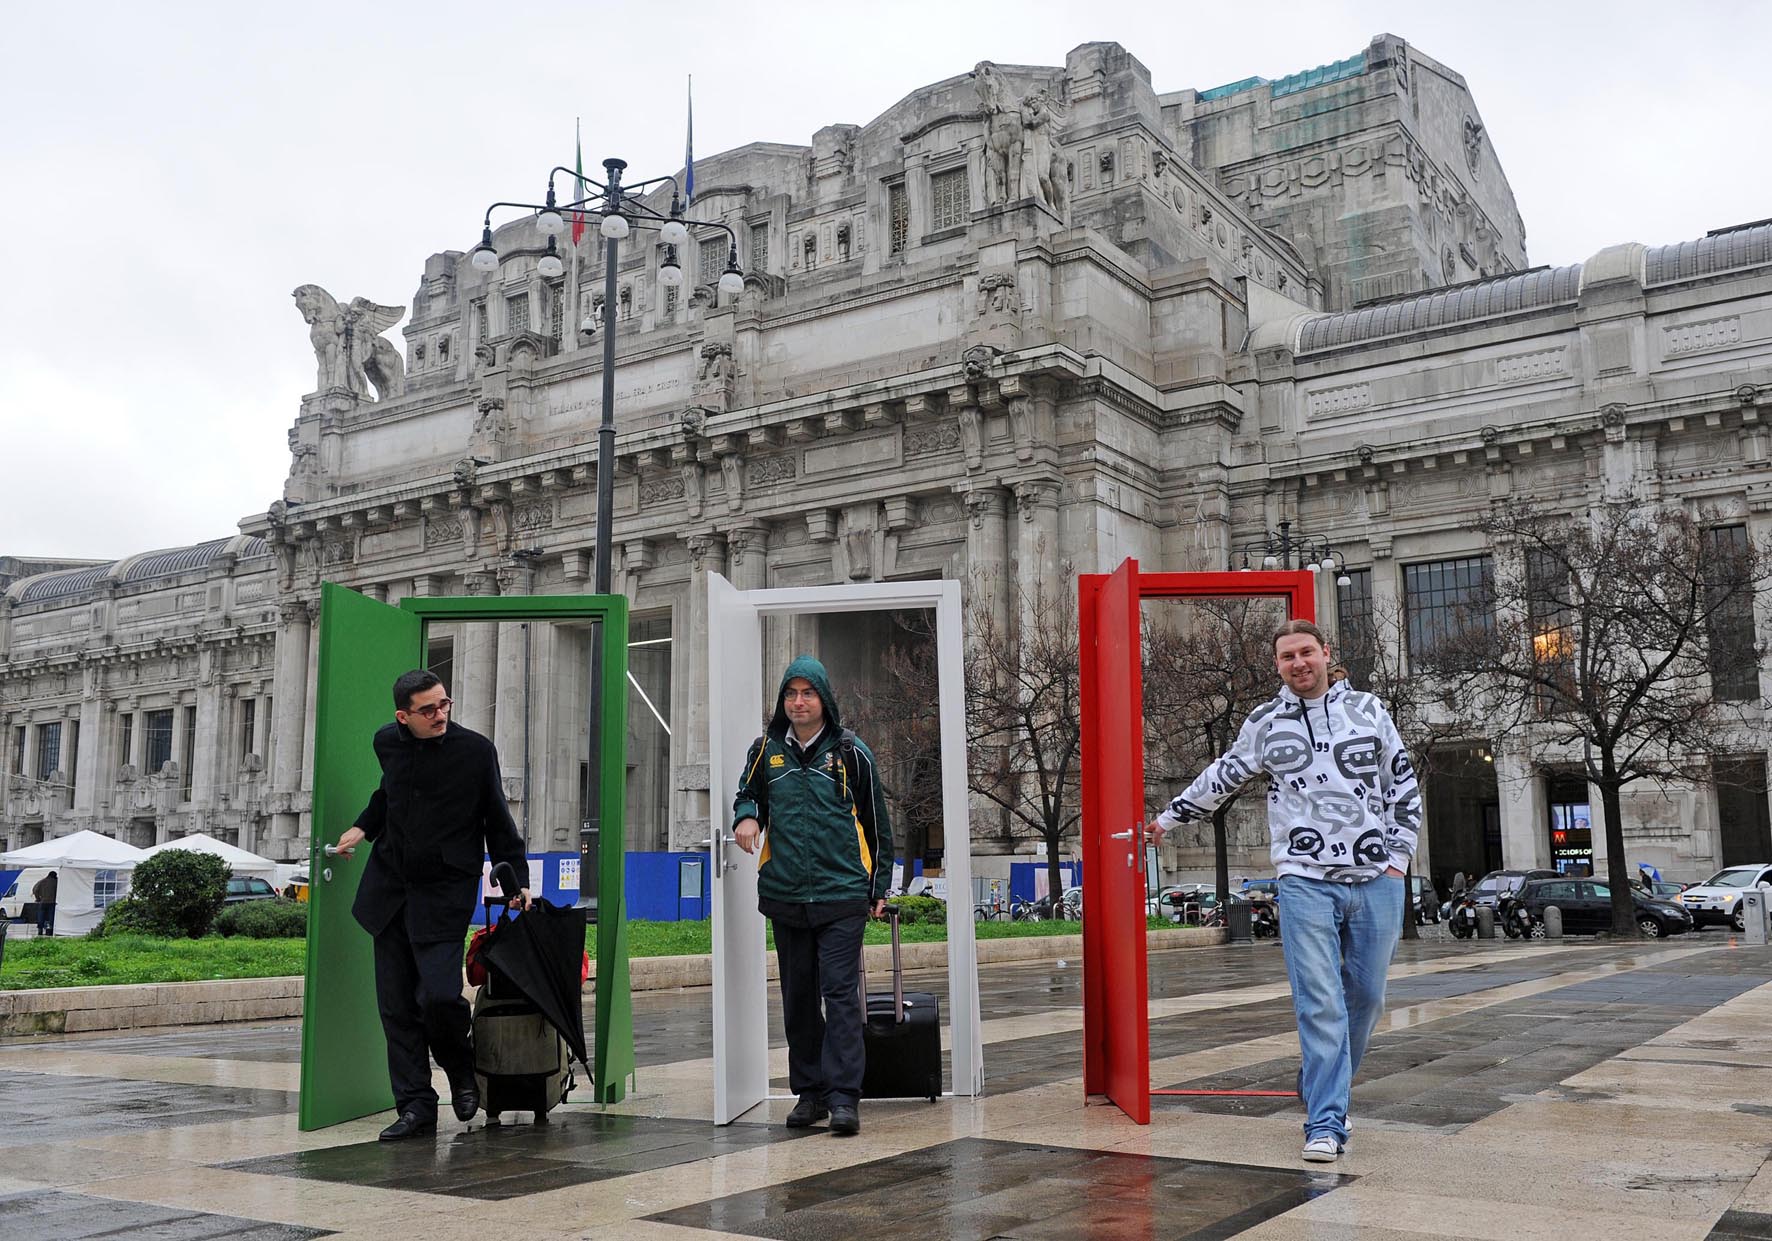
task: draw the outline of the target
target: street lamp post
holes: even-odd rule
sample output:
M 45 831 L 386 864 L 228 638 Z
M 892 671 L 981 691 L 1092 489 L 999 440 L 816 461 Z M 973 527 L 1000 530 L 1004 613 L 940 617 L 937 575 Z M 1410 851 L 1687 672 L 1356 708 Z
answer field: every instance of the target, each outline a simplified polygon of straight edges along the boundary
M 1277 531 L 1265 531 L 1262 538 L 1245 544 L 1241 550 L 1240 571 L 1251 571 L 1251 555 L 1258 557 L 1262 568 L 1292 570 L 1294 555 L 1298 557 L 1300 567 L 1314 574 L 1321 572 L 1337 572 L 1336 585 L 1349 586 L 1351 581 L 1346 572 L 1346 557 L 1324 540 L 1292 533 L 1291 521 L 1280 521 Z
M 656 230 L 667 249 L 659 271 L 660 282 L 671 288 L 682 284 L 683 272 L 677 257 L 678 247 L 686 245 L 693 230 L 718 230 L 728 239 L 728 262 L 718 281 L 718 291 L 731 296 L 743 291 L 743 271 L 738 267 L 737 237 L 731 228 L 718 222 L 685 220 L 677 179 L 666 176 L 624 187 L 621 180 L 627 161 L 612 157 L 603 161 L 607 182 L 599 183 L 560 165 L 550 170 L 545 203 L 494 202 L 486 211 L 481 242 L 471 254 L 471 266 L 484 273 L 496 271 L 500 261 L 492 242 L 491 217 L 498 207 L 532 210 L 539 228 L 549 241 L 536 270 L 548 280 L 563 274 L 564 265 L 558 254 L 557 239 L 566 229 L 566 213 L 600 217 L 598 230 L 605 243 L 601 416 L 598 430 L 594 592 L 607 595 L 612 589 L 612 521 L 615 442 L 615 343 L 617 316 L 617 271 L 620 243 L 634 227 Z M 559 205 L 554 186 L 555 173 L 569 176 L 596 191 L 572 202 Z M 642 202 L 646 190 L 669 182 L 673 197 L 668 215 L 658 212 Z M 581 335 L 594 334 L 597 324 L 588 315 L 580 324 Z
M 481 240 L 469 261 L 478 272 L 493 273 L 501 262 L 492 242 L 491 219 L 496 208 L 531 210 L 541 232 L 547 237 L 547 249 L 537 266 L 538 273 L 550 281 L 565 272 L 556 241 L 567 228 L 566 215 L 600 217 L 597 230 L 604 241 L 604 293 L 602 319 L 602 404 L 596 455 L 597 487 L 593 591 L 602 596 L 612 592 L 612 526 L 615 443 L 615 347 L 620 243 L 635 226 L 655 230 L 667 248 L 658 273 L 662 285 L 679 287 L 684 279 L 677 248 L 688 243 L 692 230 L 717 230 L 727 237 L 728 262 L 717 283 L 718 292 L 731 296 L 743 291 L 743 273 L 738 265 L 737 235 L 723 223 L 684 220 L 680 188 L 673 176 L 623 186 L 624 159 L 612 158 L 603 161 L 607 181 L 599 183 L 560 165 L 550 170 L 544 204 L 496 202 L 486 209 Z M 590 763 L 589 822 L 580 826 L 581 900 L 598 905 L 601 817 L 600 763 Z M 600 753 L 603 682 L 602 643 L 593 645 L 591 660 L 591 706 L 588 723 L 592 755 Z M 553 181 L 556 174 L 573 177 L 575 185 L 590 187 L 595 192 L 563 205 L 558 203 Z M 662 214 L 643 203 L 644 192 L 668 181 L 673 189 L 669 214 Z M 598 325 L 587 315 L 580 325 L 580 335 L 593 335 Z

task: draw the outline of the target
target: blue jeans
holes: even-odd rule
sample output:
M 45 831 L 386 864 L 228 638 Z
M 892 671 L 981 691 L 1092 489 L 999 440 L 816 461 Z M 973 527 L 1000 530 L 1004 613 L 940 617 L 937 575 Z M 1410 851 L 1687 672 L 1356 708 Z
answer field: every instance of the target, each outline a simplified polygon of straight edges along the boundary
M 1386 974 L 1400 935 L 1405 881 L 1392 874 L 1352 885 L 1287 875 L 1278 881 L 1283 948 L 1295 1008 L 1302 1058 L 1300 1085 L 1306 1112 L 1304 1128 L 1307 1139 L 1324 1135 L 1346 1141 L 1351 1084 L 1384 1005 Z

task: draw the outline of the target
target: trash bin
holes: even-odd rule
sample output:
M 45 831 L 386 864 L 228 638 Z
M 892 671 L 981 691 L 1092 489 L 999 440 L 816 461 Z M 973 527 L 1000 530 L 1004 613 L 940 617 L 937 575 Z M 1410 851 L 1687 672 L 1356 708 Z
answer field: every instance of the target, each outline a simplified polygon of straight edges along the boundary
M 1253 906 L 1246 902 L 1237 901 L 1228 903 L 1225 907 L 1227 935 L 1227 942 L 1251 942 L 1253 938 Z

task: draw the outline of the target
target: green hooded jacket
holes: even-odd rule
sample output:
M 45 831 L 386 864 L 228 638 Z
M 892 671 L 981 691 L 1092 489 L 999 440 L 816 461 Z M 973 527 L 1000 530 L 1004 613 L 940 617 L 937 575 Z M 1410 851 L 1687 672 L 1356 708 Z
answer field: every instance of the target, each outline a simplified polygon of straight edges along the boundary
M 872 751 L 843 726 L 826 670 L 818 660 L 802 654 L 784 672 L 770 725 L 748 750 L 733 809 L 733 824 L 753 816 L 765 829 L 758 864 L 758 890 L 760 903 L 850 903 L 883 899 L 892 881 L 893 857 L 891 826 Z M 784 707 L 785 687 L 795 678 L 805 678 L 821 697 L 825 728 L 805 753 L 791 739 L 791 727 Z

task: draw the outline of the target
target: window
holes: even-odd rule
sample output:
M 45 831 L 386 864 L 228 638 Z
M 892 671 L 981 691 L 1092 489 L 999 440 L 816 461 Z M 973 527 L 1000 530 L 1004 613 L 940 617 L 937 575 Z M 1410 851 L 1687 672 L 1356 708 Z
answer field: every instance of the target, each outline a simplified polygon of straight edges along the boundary
M 901 181 L 888 186 L 889 252 L 893 254 L 903 253 L 908 245 L 909 222 L 909 206 L 906 185 Z
M 120 727 L 118 761 L 118 766 L 127 765 L 133 761 L 133 752 L 132 748 L 135 718 L 133 713 L 124 713 L 119 716 Z
M 1404 584 L 1409 654 L 1413 662 L 1430 662 L 1448 655 L 1456 657 L 1458 644 L 1490 631 L 1491 557 L 1481 556 L 1404 566 Z
M 524 293 L 508 297 L 505 302 L 506 318 L 506 333 L 514 333 L 527 330 L 530 325 L 530 311 L 528 294 Z
M 449 637 L 431 639 L 427 644 L 426 661 L 426 668 L 438 676 L 446 688 L 453 683 L 453 667 L 454 639 Z
M 664 303 L 663 310 L 666 317 L 674 317 L 677 311 L 679 290 L 678 286 L 665 286 L 664 291 Z
M 550 339 L 557 344 L 562 340 L 564 317 L 564 296 L 562 284 L 552 284 L 548 286 L 549 328 Z
M 768 256 L 769 224 L 759 223 L 750 226 L 750 267 L 753 272 L 762 273 L 767 269 Z
M 1533 660 L 1538 672 L 1560 688 L 1554 691 L 1542 684 L 1536 692 L 1540 711 L 1550 711 L 1561 703 L 1573 706 L 1580 693 L 1574 682 L 1574 667 L 1576 634 L 1570 566 L 1552 550 L 1544 548 L 1527 549 L 1525 561 L 1527 604 Z
M 14 738 L 14 752 L 12 766 L 13 772 L 18 775 L 25 775 L 26 745 L 26 729 L 21 726 L 15 729 Z
M 168 708 L 144 713 L 144 739 L 145 745 L 144 774 L 157 774 L 167 762 L 171 761 L 174 723 L 172 710 Z
M 968 170 L 963 167 L 933 175 L 930 179 L 932 216 L 931 232 L 964 225 L 969 220 L 970 210 Z
M 188 802 L 192 799 L 194 763 L 196 720 L 196 707 L 188 706 L 183 709 L 183 738 L 180 752 L 181 784 L 181 800 Z
M 40 781 L 48 781 L 58 772 L 60 760 L 62 725 L 59 721 L 38 726 L 35 778 Z
M 242 761 L 254 752 L 256 725 L 256 699 L 247 698 L 241 701 L 238 753 Z
M 1750 701 L 1759 697 L 1758 659 L 1753 618 L 1753 590 L 1746 576 L 1749 543 L 1746 526 L 1736 525 L 1706 531 L 1707 623 L 1708 658 L 1715 696 L 1726 701 Z
M 1344 574 L 1350 584 L 1337 587 L 1337 639 L 1334 648 L 1347 672 L 1349 681 L 1355 689 L 1370 690 L 1375 657 L 1376 636 L 1373 624 L 1372 569 L 1350 569 Z
M 723 235 L 714 237 L 700 239 L 698 243 L 698 282 L 704 285 L 716 284 L 725 269 L 728 252 L 728 245 Z
M 80 724 L 78 720 L 69 721 L 65 774 L 67 786 L 71 797 L 77 785 L 78 767 L 78 757 L 80 734 Z
M 487 308 L 485 302 L 478 302 L 473 305 L 473 317 L 475 325 L 476 340 L 482 342 L 487 340 L 489 331 Z
M 103 909 L 122 897 L 126 888 L 122 870 L 101 869 L 94 872 L 94 908 Z

